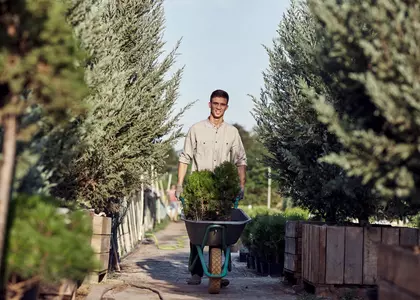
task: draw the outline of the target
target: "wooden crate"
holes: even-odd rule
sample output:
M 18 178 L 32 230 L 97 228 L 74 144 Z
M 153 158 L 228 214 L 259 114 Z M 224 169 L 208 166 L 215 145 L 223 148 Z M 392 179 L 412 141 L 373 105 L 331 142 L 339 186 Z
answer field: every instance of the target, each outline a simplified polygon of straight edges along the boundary
M 58 299 L 63 300 L 75 300 L 76 298 L 77 287 L 77 283 L 69 280 L 63 280 L 61 284 L 50 284 L 44 283 L 40 285 L 39 293 L 38 298 L 40 300 L 54 300 Z
M 313 285 L 375 285 L 377 282 L 377 250 L 378 244 L 395 245 L 415 245 L 419 243 L 419 230 L 414 228 L 409 228 L 385 226 L 378 226 L 374 225 L 369 227 L 347 226 L 334 226 L 303 224 L 302 231 L 302 276 L 304 281 Z
M 313 221 L 287 221 L 285 229 L 285 242 L 284 265 L 284 273 L 288 274 L 287 278 L 293 278 L 299 282 L 301 278 L 302 272 L 302 224 L 314 224 L 321 225 L 325 222 Z
M 91 240 L 91 245 L 94 250 L 96 258 L 101 264 L 100 268 L 96 270 L 88 276 L 85 280 L 86 283 L 97 283 L 105 279 L 108 269 L 110 253 L 111 243 L 111 234 L 112 218 L 108 217 L 104 217 L 95 215 L 91 215 L 93 232 Z
M 378 258 L 379 300 L 416 300 L 420 299 L 420 279 L 418 275 L 420 268 L 420 250 L 418 246 L 402 246 L 380 245 L 378 248 Z

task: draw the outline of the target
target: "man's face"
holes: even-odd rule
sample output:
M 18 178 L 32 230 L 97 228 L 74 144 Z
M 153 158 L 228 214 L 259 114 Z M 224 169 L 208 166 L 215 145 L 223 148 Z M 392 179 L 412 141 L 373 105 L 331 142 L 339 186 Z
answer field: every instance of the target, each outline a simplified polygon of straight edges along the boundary
M 211 115 L 216 119 L 222 118 L 225 112 L 228 108 L 227 99 L 220 97 L 215 97 L 209 102 L 209 106 L 211 110 Z

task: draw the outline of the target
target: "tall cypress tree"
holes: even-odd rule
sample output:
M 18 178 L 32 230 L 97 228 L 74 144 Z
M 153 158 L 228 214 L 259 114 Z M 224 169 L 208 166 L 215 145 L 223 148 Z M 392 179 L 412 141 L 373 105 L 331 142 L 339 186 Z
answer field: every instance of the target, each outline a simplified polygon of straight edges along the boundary
M 419 45 L 420 37 L 420 3 L 416 1 L 358 1 L 354 2 L 330 0 L 320 1 L 310 0 L 311 8 L 318 24 L 323 29 L 319 31 L 325 42 L 319 49 L 320 63 L 323 69 L 335 76 L 330 88 L 342 99 L 338 104 L 325 101 L 325 93 L 314 95 L 317 110 L 321 119 L 337 137 L 345 147 L 326 156 L 323 160 L 343 168 L 352 176 L 362 176 L 365 184 L 374 184 L 375 190 L 388 199 L 388 205 L 397 206 L 399 214 L 413 214 L 419 206 L 420 176 L 420 149 L 419 145 L 420 123 L 420 49 Z
M 104 211 L 110 214 L 119 210 L 122 199 L 140 187 L 142 175 L 147 181 L 151 165 L 158 169 L 164 166 L 164 159 L 168 151 L 181 135 L 178 122 L 185 108 L 174 114 L 173 110 L 177 99 L 182 70 L 176 70 L 174 74 L 170 74 L 175 58 L 178 45 L 167 56 L 162 56 L 164 43 L 162 39 L 164 19 L 163 1 L 113 1 L 74 0 L 69 17 L 89 57 L 86 69 L 86 80 L 92 91 L 91 95 L 85 99 L 89 109 L 89 114 L 69 125 L 67 132 L 71 137 L 79 139 L 81 147 L 72 150 L 72 156 L 61 157 L 62 167 L 56 169 L 53 179 L 57 184 L 51 192 L 56 195 L 66 199 L 75 199 L 99 211 Z M 52 169 L 58 158 L 44 159 Z M 67 148 L 71 147 L 67 142 L 56 146 Z
M 330 102 L 338 101 L 329 86 L 329 81 L 332 77 L 317 64 L 315 48 L 324 41 L 316 32 L 317 25 L 308 8 L 305 1 L 292 1 L 291 6 L 278 27 L 278 37 L 274 40 L 272 49 L 267 49 L 270 61 L 269 68 L 264 74 L 265 86 L 259 99 L 255 99 L 255 118 L 258 125 L 258 133 L 263 142 L 272 155 L 269 160 L 273 170 L 273 176 L 279 180 L 281 190 L 284 195 L 291 198 L 296 204 L 309 208 L 312 212 L 329 221 L 337 222 L 352 218 L 367 221 L 370 216 L 382 213 L 380 200 L 371 192 L 369 188 L 362 185 L 360 178 L 349 178 L 340 167 L 318 161 L 324 155 L 341 150 L 342 146 L 337 140 L 317 118 L 317 113 L 313 107 L 310 95 L 301 87 L 310 86 L 318 93 L 323 93 Z

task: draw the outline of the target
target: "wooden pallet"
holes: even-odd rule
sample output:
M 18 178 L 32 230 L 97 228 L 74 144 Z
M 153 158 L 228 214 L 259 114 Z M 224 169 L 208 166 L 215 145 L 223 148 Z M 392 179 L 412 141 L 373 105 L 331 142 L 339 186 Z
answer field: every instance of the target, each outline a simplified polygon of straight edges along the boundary
M 93 232 L 91 240 L 91 245 L 95 253 L 95 257 L 100 263 L 99 268 L 95 270 L 83 281 L 89 283 L 98 283 L 106 280 L 106 275 L 108 270 L 109 264 L 110 253 L 111 243 L 111 231 L 112 219 L 108 217 L 104 217 L 93 215 L 91 215 L 92 221 L 92 228 Z
M 404 245 L 417 244 L 419 239 L 419 230 L 414 228 L 402 228 L 386 226 L 380 226 L 362 227 L 347 225 L 349 226 L 322 226 L 310 224 L 303 224 L 303 229 L 302 236 L 303 240 L 302 255 L 302 276 L 304 280 L 314 285 L 377 285 L 377 249 L 378 245 L 385 244 Z
M 302 224 L 316 224 L 321 225 L 325 222 L 313 221 L 287 221 L 285 231 L 285 243 L 284 266 L 284 273 L 288 275 L 289 280 L 301 285 L 302 273 Z
M 41 284 L 40 286 L 38 300 L 56 300 L 58 299 L 63 300 L 75 300 L 76 296 L 77 288 L 77 283 L 75 282 L 64 280 L 61 285 L 59 284 Z

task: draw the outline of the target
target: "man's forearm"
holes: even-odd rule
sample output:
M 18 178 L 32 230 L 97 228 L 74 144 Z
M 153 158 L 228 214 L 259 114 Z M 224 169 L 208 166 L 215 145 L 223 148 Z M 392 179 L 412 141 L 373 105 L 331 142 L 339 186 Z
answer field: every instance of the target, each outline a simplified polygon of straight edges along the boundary
M 180 185 L 182 185 L 184 181 L 185 176 L 188 168 L 188 164 L 187 164 L 180 162 L 179 161 L 178 170 L 178 180 L 177 184 Z
M 240 181 L 240 185 L 242 189 L 243 188 L 245 187 L 246 179 L 246 165 L 242 165 L 238 166 L 238 172 Z

